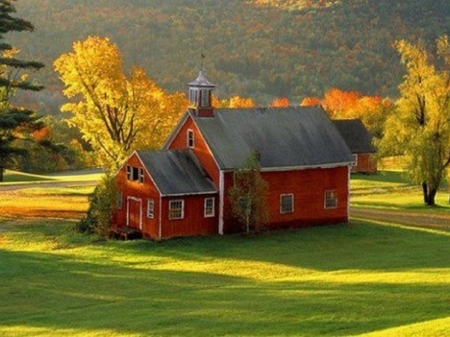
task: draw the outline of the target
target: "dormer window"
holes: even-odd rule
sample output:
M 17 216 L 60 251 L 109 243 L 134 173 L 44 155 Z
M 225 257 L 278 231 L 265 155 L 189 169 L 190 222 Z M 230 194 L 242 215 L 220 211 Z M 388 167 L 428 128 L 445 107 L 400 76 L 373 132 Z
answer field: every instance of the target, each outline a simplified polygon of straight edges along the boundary
M 193 148 L 194 146 L 194 141 L 195 143 L 194 136 L 194 131 L 190 129 L 187 132 L 187 147 L 189 148 Z

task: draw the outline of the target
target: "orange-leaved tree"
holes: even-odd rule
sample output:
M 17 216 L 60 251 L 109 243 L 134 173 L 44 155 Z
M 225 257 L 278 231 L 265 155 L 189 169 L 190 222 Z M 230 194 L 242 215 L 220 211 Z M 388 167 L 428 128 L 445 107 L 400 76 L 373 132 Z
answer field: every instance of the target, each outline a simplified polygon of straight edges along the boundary
M 344 91 L 334 88 L 332 88 L 324 94 L 323 98 L 311 97 L 307 97 L 302 101 L 300 105 L 305 106 L 310 106 L 321 105 L 323 108 L 332 119 L 360 119 L 375 138 L 380 139 L 383 133 L 383 129 L 386 118 L 393 105 L 388 99 L 384 99 L 378 96 L 365 96 L 355 91 Z
M 228 99 L 220 99 L 215 96 L 213 96 L 213 106 L 217 108 L 248 108 L 255 107 L 255 104 L 251 98 L 247 98 L 238 96 L 239 95 L 235 95 L 233 96 L 232 96 Z

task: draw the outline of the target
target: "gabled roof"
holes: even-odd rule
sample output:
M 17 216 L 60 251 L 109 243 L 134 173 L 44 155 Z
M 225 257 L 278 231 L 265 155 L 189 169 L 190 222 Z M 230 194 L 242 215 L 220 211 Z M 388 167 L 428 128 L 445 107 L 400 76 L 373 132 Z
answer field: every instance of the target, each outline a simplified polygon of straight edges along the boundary
M 211 181 L 198 163 L 197 160 L 190 150 L 168 150 L 164 151 L 135 151 L 139 157 L 163 196 L 169 196 L 189 194 L 216 193 L 216 189 Z
M 268 169 L 299 168 L 346 165 L 352 161 L 351 153 L 335 126 L 320 107 L 304 107 L 271 108 L 215 109 L 214 117 L 206 118 L 197 117 L 190 114 L 209 146 L 220 169 L 234 169 L 241 166 L 254 150 L 259 154 L 261 168 Z
M 365 127 L 361 120 L 357 119 L 352 119 L 350 120 L 334 120 L 333 122 L 342 136 L 346 142 L 352 153 L 372 153 L 377 152 L 372 142 L 372 136 Z

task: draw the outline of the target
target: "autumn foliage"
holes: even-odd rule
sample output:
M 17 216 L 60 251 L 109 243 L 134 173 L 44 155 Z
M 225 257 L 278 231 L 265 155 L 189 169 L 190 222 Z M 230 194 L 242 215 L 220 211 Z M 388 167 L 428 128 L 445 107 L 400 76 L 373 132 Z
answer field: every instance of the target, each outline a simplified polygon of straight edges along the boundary
M 61 55 L 54 63 L 55 68 L 65 85 L 64 94 L 70 101 L 63 106 L 62 111 L 71 113 L 70 123 L 80 129 L 84 139 L 88 141 L 98 156 L 99 163 L 107 168 L 116 169 L 132 151 L 144 148 L 159 148 L 174 126 L 187 104 L 185 94 L 175 93 L 170 95 L 165 92 L 138 67 L 133 68 L 130 75 L 124 74 L 122 56 L 117 46 L 106 38 L 96 37 L 90 37 L 82 42 L 74 42 L 73 47 L 73 52 Z
M 310 106 L 321 105 L 323 108 L 332 119 L 361 119 L 370 132 L 376 137 L 380 138 L 383 131 L 383 125 L 392 104 L 388 99 L 384 99 L 379 96 L 365 96 L 356 91 L 343 91 L 336 88 L 332 88 L 324 94 L 324 98 L 312 97 L 307 97 L 301 102 L 300 106 Z
M 228 99 L 220 99 L 213 95 L 213 106 L 216 108 L 250 108 L 255 106 L 255 104 L 251 98 L 239 97 L 241 96 L 235 95 L 233 96 Z

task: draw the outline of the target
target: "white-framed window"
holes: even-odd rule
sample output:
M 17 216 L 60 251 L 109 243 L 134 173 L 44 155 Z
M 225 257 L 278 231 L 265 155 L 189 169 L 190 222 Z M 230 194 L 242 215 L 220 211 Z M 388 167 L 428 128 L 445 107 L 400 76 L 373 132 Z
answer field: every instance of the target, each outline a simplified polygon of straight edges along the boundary
M 143 168 L 135 167 L 130 165 L 126 165 L 126 172 L 127 180 L 132 181 L 139 181 L 140 183 L 144 183 L 144 170 Z
M 352 154 L 352 164 L 350 165 L 354 166 L 357 166 L 358 162 L 358 155 L 356 154 Z
M 116 198 L 117 198 L 116 203 L 116 207 L 119 211 L 120 210 L 123 208 L 123 194 L 122 192 L 118 192 Z
M 152 199 L 148 199 L 147 202 L 147 218 L 152 219 L 154 218 L 154 200 Z
M 187 132 L 187 144 L 188 148 L 193 148 L 194 146 L 195 139 L 194 138 L 194 131 L 190 129 Z
M 189 93 L 190 106 L 191 105 L 195 106 L 197 105 L 198 95 L 198 90 L 191 89 Z
M 284 214 L 287 213 L 292 213 L 294 210 L 294 195 L 292 194 L 281 194 L 280 197 L 280 213 Z
M 184 200 L 171 200 L 169 203 L 169 218 L 170 220 L 179 219 L 183 219 L 184 217 Z
M 126 172 L 127 180 L 133 180 L 131 179 L 132 175 L 132 167 L 130 165 L 126 165 Z
M 337 194 L 335 190 L 328 190 L 326 191 L 325 192 L 325 198 L 324 205 L 325 209 L 330 209 L 337 208 L 338 199 L 337 198 Z
M 215 213 L 215 199 L 213 198 L 205 198 L 204 203 L 204 217 L 214 217 Z
M 201 90 L 201 106 L 204 107 L 208 107 L 210 105 L 209 100 L 209 91 L 207 90 Z

